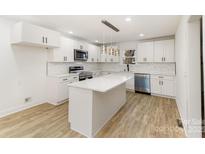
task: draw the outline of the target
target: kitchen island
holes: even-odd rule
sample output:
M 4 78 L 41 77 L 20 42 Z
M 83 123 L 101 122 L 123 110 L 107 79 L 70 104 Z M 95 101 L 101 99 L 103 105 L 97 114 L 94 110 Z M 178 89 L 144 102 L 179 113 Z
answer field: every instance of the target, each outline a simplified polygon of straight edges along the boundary
M 126 102 L 126 89 L 125 84 L 133 76 L 129 73 L 115 73 L 83 81 L 74 83 L 68 85 L 69 87 L 69 120 L 71 129 L 80 133 L 88 137 L 94 137 L 100 130 L 112 117 Z

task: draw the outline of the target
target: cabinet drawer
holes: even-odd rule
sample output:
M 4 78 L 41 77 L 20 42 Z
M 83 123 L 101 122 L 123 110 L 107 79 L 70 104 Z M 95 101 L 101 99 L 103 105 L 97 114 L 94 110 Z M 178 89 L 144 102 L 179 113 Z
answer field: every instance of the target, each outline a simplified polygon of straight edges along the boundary
M 78 81 L 79 79 L 79 77 L 77 76 L 69 76 L 68 79 L 70 81 Z
M 151 78 L 154 79 L 168 80 L 174 80 L 175 78 L 175 76 L 171 76 L 159 75 L 151 75 Z

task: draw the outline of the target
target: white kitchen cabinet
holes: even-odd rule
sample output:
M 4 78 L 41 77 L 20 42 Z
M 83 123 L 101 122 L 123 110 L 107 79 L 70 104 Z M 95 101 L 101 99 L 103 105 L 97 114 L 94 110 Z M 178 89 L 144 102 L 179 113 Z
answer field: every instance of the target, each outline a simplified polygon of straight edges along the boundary
M 96 46 L 97 56 L 97 62 L 101 62 L 101 58 L 100 47 L 98 46 Z
M 174 80 L 166 79 L 165 78 L 162 82 L 162 95 L 165 95 L 174 97 L 175 95 L 175 90 L 174 86 L 175 88 Z
M 175 95 L 175 78 L 172 76 L 155 75 L 151 75 L 151 93 L 154 94 L 161 95 L 159 96 L 175 97 L 176 93 Z
M 164 50 L 164 61 L 167 62 L 175 62 L 175 43 L 173 42 L 176 42 L 172 39 L 173 40 L 165 40 L 164 43 L 165 43 Z
M 46 91 L 47 95 L 47 99 L 48 103 L 55 105 L 58 105 L 63 103 L 67 101 L 69 97 L 69 91 L 68 84 L 71 83 L 79 81 L 79 78 L 77 74 L 76 75 L 64 76 L 65 77 L 52 76 L 48 76 L 47 79 L 47 89 Z
M 88 51 L 88 48 L 89 44 L 87 42 L 79 40 L 75 40 L 74 43 L 74 49 L 78 49 L 86 51 Z
M 13 26 L 11 34 L 11 44 L 20 45 L 26 45 L 42 47 L 49 48 L 55 48 L 59 47 L 60 43 L 60 33 L 55 31 L 51 30 L 38 26 L 23 22 L 18 22 L 20 23 L 17 23 Z
M 87 62 L 99 62 L 99 60 L 100 60 L 98 56 L 99 56 L 99 51 L 100 53 L 99 47 L 95 46 L 96 45 L 89 44 L 88 47 L 88 58 Z
M 107 47 L 103 47 L 101 48 L 100 59 L 101 62 L 111 63 L 120 62 L 119 50 L 117 46 L 105 46 Z
M 159 78 L 158 77 L 154 78 L 152 76 L 151 81 L 151 93 L 157 94 L 161 94 L 162 93 L 161 90 L 162 92 L 161 82 Z
M 174 49 L 175 48 L 174 45 L 174 41 L 173 39 L 171 40 L 167 40 L 155 41 L 154 44 L 154 62 L 175 62 Z
M 134 91 L 134 72 L 132 75 L 132 78 L 126 82 L 126 89 L 129 90 Z
M 74 62 L 74 40 L 71 39 L 66 37 L 61 37 L 60 40 L 60 47 L 58 48 L 52 49 L 52 50 L 48 52 L 48 61 L 57 62 Z
M 107 62 L 108 61 L 107 58 L 107 54 L 101 54 L 100 56 L 101 62 Z
M 151 42 L 144 42 L 138 43 L 137 52 L 137 62 L 153 62 L 154 49 L 154 45 L 153 41 Z

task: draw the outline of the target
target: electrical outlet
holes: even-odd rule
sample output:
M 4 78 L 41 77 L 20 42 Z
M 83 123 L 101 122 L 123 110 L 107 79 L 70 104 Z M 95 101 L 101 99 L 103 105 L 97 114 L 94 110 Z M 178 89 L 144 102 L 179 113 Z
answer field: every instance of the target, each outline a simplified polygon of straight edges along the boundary
M 31 102 L 32 98 L 31 97 L 27 97 L 26 99 L 25 97 L 25 103 L 30 102 Z

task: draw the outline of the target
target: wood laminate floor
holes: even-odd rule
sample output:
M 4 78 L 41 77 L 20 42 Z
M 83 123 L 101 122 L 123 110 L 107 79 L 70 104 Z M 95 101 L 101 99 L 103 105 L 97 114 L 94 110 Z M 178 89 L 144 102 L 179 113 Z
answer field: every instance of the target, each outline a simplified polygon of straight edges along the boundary
M 171 99 L 164 98 L 152 96 L 141 94 L 136 94 L 132 92 L 127 92 L 127 102 L 119 111 L 104 127 L 95 137 L 128 137 L 132 138 L 139 137 L 181 137 L 185 137 L 184 130 L 181 128 L 177 127 L 177 119 L 180 118 L 175 101 Z M 78 133 L 69 129 L 68 118 L 68 103 L 63 104 L 59 106 L 54 106 L 46 103 L 2 118 L 0 118 L 0 137 L 35 137 L 44 138 L 49 137 L 53 138 L 62 137 L 85 137 Z

